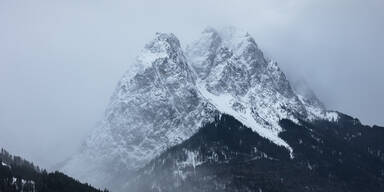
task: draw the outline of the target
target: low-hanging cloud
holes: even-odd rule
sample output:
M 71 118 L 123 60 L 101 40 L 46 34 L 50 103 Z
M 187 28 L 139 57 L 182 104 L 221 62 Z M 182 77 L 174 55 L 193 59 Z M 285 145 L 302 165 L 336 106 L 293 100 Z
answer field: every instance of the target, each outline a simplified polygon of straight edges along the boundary
M 364 123 L 384 125 L 384 104 L 383 71 L 384 19 L 384 3 L 380 0 L 334 0 L 317 1 L 295 0 L 241 0 L 198 0 L 192 1 L 166 0 L 160 1 L 146 0 L 111 1 L 85 0 L 53 1 L 49 0 L 31 1 L 5 1 L 0 2 L 0 145 L 41 165 L 48 167 L 70 156 L 78 147 L 97 122 L 102 119 L 104 109 L 117 82 L 144 44 L 152 38 L 155 32 L 173 32 L 181 39 L 183 46 L 195 39 L 206 26 L 219 27 L 229 25 L 237 26 L 250 32 L 267 55 L 276 60 L 292 80 L 304 78 L 312 88 L 330 109 L 335 109 L 360 118 Z

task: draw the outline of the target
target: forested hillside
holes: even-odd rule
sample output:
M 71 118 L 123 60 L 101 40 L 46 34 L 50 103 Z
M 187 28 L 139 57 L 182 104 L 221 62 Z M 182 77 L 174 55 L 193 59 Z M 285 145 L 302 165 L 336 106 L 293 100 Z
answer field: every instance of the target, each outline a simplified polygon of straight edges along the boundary
M 0 192 L 68 192 L 102 192 L 102 190 L 97 189 L 87 184 L 80 183 L 80 182 L 62 173 L 56 171 L 56 172 L 49 173 L 45 170 L 40 169 L 39 167 L 28 161 L 20 157 L 11 155 L 5 150 L 1 148 L 0 159 Z M 107 192 L 107 190 L 103 190 L 103 192 Z

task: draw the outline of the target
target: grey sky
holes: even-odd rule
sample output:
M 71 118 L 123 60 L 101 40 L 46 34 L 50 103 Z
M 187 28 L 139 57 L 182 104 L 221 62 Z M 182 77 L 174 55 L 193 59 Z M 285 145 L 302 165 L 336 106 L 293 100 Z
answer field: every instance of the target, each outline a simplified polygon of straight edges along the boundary
M 153 36 L 155 32 L 174 32 L 181 40 L 183 45 L 196 38 L 206 26 L 218 26 L 233 25 L 249 31 L 268 56 L 276 60 L 291 79 L 304 78 L 325 104 L 331 109 L 335 109 L 357 117 L 364 123 L 384 125 L 384 75 L 384 36 L 384 4 L 382 0 L 324 0 L 320 1 L 296 0 L 231 0 L 197 0 L 191 1 L 171 0 L 151 0 L 102 1 L 98 0 L 35 1 L 0 0 L 0 145 L 41 165 L 46 168 L 70 156 L 76 149 L 90 130 L 102 117 L 104 109 L 117 82 L 138 52 Z

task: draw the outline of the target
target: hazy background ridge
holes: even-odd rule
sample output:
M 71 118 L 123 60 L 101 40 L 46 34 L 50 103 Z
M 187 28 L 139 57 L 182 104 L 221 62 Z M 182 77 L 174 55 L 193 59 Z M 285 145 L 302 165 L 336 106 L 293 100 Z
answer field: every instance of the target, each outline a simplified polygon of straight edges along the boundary
M 317 1 L 295 0 L 231 0 L 196 0 L 192 1 L 168 0 L 157 1 L 143 0 L 114 1 L 80 0 L 57 1 L 53 0 L 0 0 L 0 147 L 5 147 L 11 152 L 21 155 L 45 167 L 49 167 L 74 153 L 88 133 L 98 121 L 102 119 L 104 109 L 117 82 L 139 51 L 153 36 L 155 32 L 173 32 L 181 39 L 183 46 L 198 37 L 199 33 L 207 26 L 217 27 L 231 25 L 239 27 L 249 31 L 266 54 L 276 60 L 291 80 L 304 79 L 330 109 L 335 109 L 360 118 L 363 123 L 384 125 L 384 75 L 384 36 L 384 0 L 333 0 Z

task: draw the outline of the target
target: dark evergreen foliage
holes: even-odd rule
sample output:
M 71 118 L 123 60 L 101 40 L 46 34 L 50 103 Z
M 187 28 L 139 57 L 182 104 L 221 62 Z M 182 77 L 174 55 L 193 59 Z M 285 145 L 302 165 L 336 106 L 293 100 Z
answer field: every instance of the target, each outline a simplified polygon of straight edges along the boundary
M 286 130 L 279 135 L 294 149 L 294 158 L 290 158 L 288 150 L 278 146 L 263 138 L 243 125 L 231 116 L 223 115 L 214 122 L 206 125 L 195 135 L 181 144 L 171 148 L 154 160 L 139 172 L 136 180 L 130 184 L 130 188 L 140 192 L 151 191 L 252 191 L 275 192 L 302 192 L 306 191 L 327 192 L 384 192 L 384 132 L 384 128 L 376 126 L 372 127 L 364 126 L 356 119 L 340 114 L 340 118 L 337 122 L 321 121 L 310 122 L 301 121 L 299 125 L 287 120 L 283 120 L 279 123 Z M 188 152 L 196 152 L 198 156 L 193 161 L 204 162 L 196 166 L 182 166 L 188 159 Z
M 95 188 L 87 184 L 83 184 L 76 180 L 62 173 L 58 172 L 48 173 L 24 159 L 20 157 L 11 155 L 5 150 L 1 148 L 0 159 L 0 192 L 68 192 L 101 192 L 102 190 L 95 189 Z M 102 191 L 107 192 L 107 190 Z

